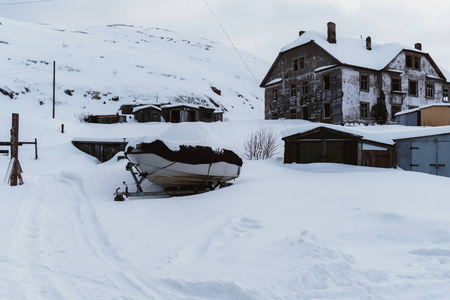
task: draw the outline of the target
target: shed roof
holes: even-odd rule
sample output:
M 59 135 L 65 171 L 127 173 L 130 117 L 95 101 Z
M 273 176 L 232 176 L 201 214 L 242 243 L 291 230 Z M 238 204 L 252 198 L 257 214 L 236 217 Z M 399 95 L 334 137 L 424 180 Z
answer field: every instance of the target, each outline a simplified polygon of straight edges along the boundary
M 320 123 L 312 123 L 308 124 L 302 125 L 292 128 L 287 129 L 281 132 L 282 138 L 285 139 L 291 136 L 305 133 L 310 132 L 318 128 L 327 128 L 335 131 L 339 131 L 343 133 L 352 135 L 361 139 L 366 142 L 372 142 L 378 144 L 393 145 L 394 143 L 392 139 L 384 137 L 384 135 L 379 133 L 370 133 L 353 128 L 352 127 L 336 125 Z
M 427 108 L 434 107 L 446 107 L 450 108 L 450 103 L 432 103 L 434 104 L 430 104 L 426 105 L 416 108 L 402 111 L 395 114 L 395 116 L 398 116 L 408 114 L 422 110 Z
M 161 108 L 157 106 L 153 105 L 149 104 L 151 105 L 144 105 L 138 106 L 133 108 L 133 113 L 137 112 L 137 111 L 149 108 L 152 108 L 156 110 L 161 111 Z

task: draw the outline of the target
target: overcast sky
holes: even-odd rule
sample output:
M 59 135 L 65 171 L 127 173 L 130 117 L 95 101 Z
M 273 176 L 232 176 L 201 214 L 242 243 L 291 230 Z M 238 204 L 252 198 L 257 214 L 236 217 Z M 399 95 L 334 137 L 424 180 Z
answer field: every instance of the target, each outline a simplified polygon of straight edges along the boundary
M 448 24 L 450 16 L 450 2 L 446 0 L 429 0 L 425 1 L 407 0 L 185 0 L 39 0 L 43 2 L 16 4 L 23 2 L 40 1 L 38 0 L 0 0 L 0 16 L 24 21 L 41 22 L 64 26 L 102 25 L 114 23 L 123 23 L 168 29 L 191 35 L 199 36 L 218 41 L 230 43 L 206 3 L 211 8 L 233 42 L 237 47 L 253 53 L 272 63 L 282 47 L 297 38 L 299 30 L 311 30 L 325 32 L 327 22 L 331 21 L 335 22 L 338 36 L 357 38 L 371 36 L 373 43 L 385 43 L 394 42 L 413 47 L 416 42 L 421 42 L 424 51 L 429 53 L 439 66 L 450 71 L 450 32 Z

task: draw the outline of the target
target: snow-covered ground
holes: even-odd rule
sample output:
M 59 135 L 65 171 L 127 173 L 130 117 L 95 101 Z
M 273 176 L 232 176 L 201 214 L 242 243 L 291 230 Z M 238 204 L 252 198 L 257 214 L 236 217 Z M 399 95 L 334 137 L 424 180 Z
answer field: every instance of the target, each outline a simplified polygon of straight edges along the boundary
M 189 126 L 194 133 L 203 127 L 214 136 L 213 140 L 228 145 L 241 156 L 245 138 L 262 124 L 280 133 L 305 123 L 301 120 L 263 121 L 262 92 L 236 57 L 233 49 L 217 43 L 162 30 L 118 26 L 72 30 L 0 19 L 0 88 L 13 96 L 0 94 L 0 141 L 8 141 L 12 112 L 20 113 L 19 141 L 33 141 L 37 137 L 39 159 L 35 160 L 34 145 L 21 145 L 19 156 L 25 184 L 15 187 L 0 184 L 0 299 L 306 299 L 447 299 L 450 294 L 450 240 L 449 203 L 450 179 L 395 169 L 381 169 L 333 164 L 284 165 L 282 143 L 277 157 L 264 161 L 244 161 L 241 175 L 232 186 L 202 194 L 184 197 L 137 199 L 120 202 L 113 202 L 113 192 L 124 183 L 132 184 L 132 177 L 125 169 L 126 161 L 114 158 L 103 164 L 72 146 L 72 139 L 131 139 L 149 135 L 156 136 L 172 126 Z M 87 113 L 114 113 L 120 104 L 134 100 L 153 102 L 156 94 L 160 100 L 184 96 L 213 101 L 226 108 L 225 117 L 229 122 L 202 124 L 130 123 L 105 125 L 80 123 L 75 116 Z M 409 135 L 413 129 L 396 126 L 357 127 L 367 136 L 389 139 L 400 134 Z M 51 119 L 51 60 L 58 61 L 56 119 Z M 245 53 L 248 64 L 260 80 L 270 65 Z M 0 155 L 0 171 L 6 172 L 10 157 Z M 92 99 L 88 91 L 100 91 L 101 100 Z M 222 90 L 222 96 L 213 93 L 211 85 Z M 196 134 L 188 135 L 184 139 L 200 139 Z M 65 89 L 74 90 L 72 97 L 65 93 Z M 117 102 L 109 98 L 121 96 Z
M 17 187 L 1 185 L 0 218 L 0 299 L 446 299 L 450 293 L 450 223 L 448 218 L 450 183 L 448 178 L 392 169 L 382 169 L 332 164 L 285 165 L 282 161 L 282 146 L 277 157 L 266 161 L 244 161 L 241 176 L 229 187 L 194 196 L 152 199 L 130 199 L 124 202 L 113 202 L 113 192 L 125 181 L 132 183 L 131 176 L 125 170 L 126 161 L 113 159 L 103 164 L 74 148 L 70 142 L 74 137 L 93 137 L 118 138 L 160 133 L 172 124 L 136 124 L 97 125 L 65 121 L 65 134 L 60 133 L 61 119 L 39 119 L 25 116 L 20 119 L 21 141 L 38 137 L 39 159 L 34 161 L 34 147 L 25 145 L 19 149 L 25 184 Z M 244 138 L 262 123 L 273 128 L 278 132 L 300 125 L 303 121 L 271 121 L 250 120 L 196 125 L 206 127 L 241 155 Z M 7 139 L 10 117 L 5 112 L 1 117 L 2 139 Z M 3 155 L 0 159 L 0 170 L 6 171 L 9 158 Z M 373 132 L 392 131 L 391 127 L 373 127 Z

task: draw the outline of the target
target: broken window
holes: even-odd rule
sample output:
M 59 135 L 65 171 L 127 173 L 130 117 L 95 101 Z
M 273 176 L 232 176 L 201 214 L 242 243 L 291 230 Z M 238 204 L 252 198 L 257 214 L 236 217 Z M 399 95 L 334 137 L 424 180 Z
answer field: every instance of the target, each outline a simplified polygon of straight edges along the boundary
M 360 77 L 360 90 L 364 91 L 368 91 L 369 89 L 369 78 L 367 74 L 361 74 Z
M 302 95 L 307 95 L 309 92 L 309 86 L 308 81 L 303 81 L 302 84 Z
M 329 103 L 325 103 L 324 106 L 324 118 L 330 118 L 331 116 L 331 104 Z
M 294 58 L 293 61 L 293 68 L 294 72 L 298 71 L 299 67 L 298 59 L 296 58 Z
M 324 75 L 323 78 L 323 89 L 326 90 L 330 89 L 331 87 L 331 82 L 330 75 Z
M 360 102 L 360 117 L 363 118 L 368 118 L 369 116 L 369 103 L 367 102 Z
M 435 87 L 434 83 L 428 83 L 427 81 L 426 86 L 426 97 L 429 98 L 434 98 L 434 87 Z
M 414 80 L 409 80 L 409 83 L 408 94 L 412 96 L 418 96 L 418 82 Z
M 291 85 L 290 92 L 290 96 L 292 97 L 296 97 L 297 95 L 296 85 L 294 84 L 295 85 Z
M 444 102 L 448 102 L 449 100 L 449 89 L 448 87 L 444 87 L 443 90 L 443 100 Z
M 391 80 L 391 90 L 394 91 L 401 91 L 401 78 L 399 77 L 392 77 Z
M 399 105 L 391 105 L 391 120 L 395 120 L 396 116 L 395 118 L 395 114 L 401 111 L 401 106 Z

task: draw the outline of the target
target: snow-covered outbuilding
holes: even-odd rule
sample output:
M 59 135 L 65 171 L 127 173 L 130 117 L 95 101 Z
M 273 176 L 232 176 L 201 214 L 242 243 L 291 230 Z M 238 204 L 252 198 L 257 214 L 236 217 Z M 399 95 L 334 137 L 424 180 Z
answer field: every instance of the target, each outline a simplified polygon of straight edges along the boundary
M 384 117 L 389 122 L 394 122 L 396 112 L 429 104 L 447 101 L 450 85 L 445 71 L 440 69 L 429 54 L 423 51 L 420 42 L 411 47 L 393 43 L 385 44 L 374 44 L 370 37 L 353 39 L 336 36 L 336 25 L 330 21 L 326 34 L 310 31 L 300 31 L 296 40 L 282 48 L 279 54 L 261 83 L 261 87 L 265 88 L 265 119 L 285 118 L 290 119 L 302 119 L 325 123 L 339 124 L 356 122 L 363 123 L 372 123 Z
M 161 121 L 162 113 L 162 109 L 155 105 L 150 105 L 152 104 L 148 105 L 137 106 L 133 108 L 133 113 L 136 120 L 136 121 L 141 122 L 159 122 Z
M 432 104 L 400 112 L 395 115 L 396 119 L 396 124 L 400 125 L 411 126 L 443 126 L 450 125 L 450 104 L 446 103 L 439 103 L 435 104 Z
M 410 171 L 416 171 L 430 174 L 450 177 L 450 126 L 441 126 L 443 127 L 425 128 L 405 132 L 395 139 L 396 144 L 397 162 L 398 167 Z
M 394 144 L 392 140 L 383 140 L 366 136 L 361 132 L 347 127 L 325 124 L 308 124 L 288 129 L 282 133 L 282 138 L 285 143 L 284 163 L 308 163 L 323 162 L 340 163 L 365 166 L 390 168 L 395 167 L 395 159 Z

